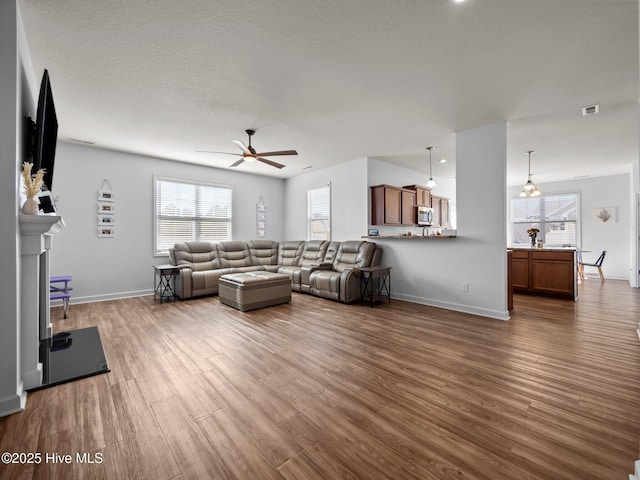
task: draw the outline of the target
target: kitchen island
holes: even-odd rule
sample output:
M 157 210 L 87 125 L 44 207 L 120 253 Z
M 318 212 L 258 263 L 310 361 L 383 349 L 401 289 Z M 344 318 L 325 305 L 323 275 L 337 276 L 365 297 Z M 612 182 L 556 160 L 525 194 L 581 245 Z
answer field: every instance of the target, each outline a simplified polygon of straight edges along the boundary
M 514 247 L 509 249 L 509 267 L 511 287 L 514 293 L 523 293 L 568 298 L 575 301 L 578 297 L 576 258 L 576 248 L 541 248 Z

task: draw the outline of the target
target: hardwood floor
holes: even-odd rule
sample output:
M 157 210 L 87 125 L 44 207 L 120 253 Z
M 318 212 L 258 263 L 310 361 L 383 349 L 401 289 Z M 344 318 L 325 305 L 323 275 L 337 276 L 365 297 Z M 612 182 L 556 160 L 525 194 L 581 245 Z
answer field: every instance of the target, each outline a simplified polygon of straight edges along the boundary
M 625 282 L 608 280 L 604 285 L 590 279 L 580 286 L 579 302 L 516 295 L 512 320 L 504 322 L 397 301 L 373 308 L 357 305 L 350 306 L 295 293 L 291 304 L 242 313 L 220 304 L 217 297 L 160 304 L 147 297 L 71 306 L 69 319 L 63 321 L 61 310 L 53 309 L 55 331 L 98 325 L 112 372 L 29 394 L 26 411 L 0 419 L 0 452 L 43 452 L 42 464 L 0 466 L 1 479 L 224 479 L 510 479 L 626 479 L 639 455 L 640 409 L 640 343 L 635 330 L 640 319 L 640 293 Z M 44 462 L 45 453 L 72 454 L 72 464 Z M 102 454 L 103 463 L 78 464 L 76 453 Z

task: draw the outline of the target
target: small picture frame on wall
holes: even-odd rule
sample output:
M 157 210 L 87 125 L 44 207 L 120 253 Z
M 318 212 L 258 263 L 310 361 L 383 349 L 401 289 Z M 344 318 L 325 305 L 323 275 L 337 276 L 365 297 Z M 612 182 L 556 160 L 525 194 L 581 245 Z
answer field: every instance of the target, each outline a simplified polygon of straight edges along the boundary
M 99 190 L 98 193 L 98 201 L 101 202 L 115 202 L 115 192 L 108 190 Z
M 98 215 L 98 225 L 101 226 L 113 226 L 115 222 L 115 218 L 114 215 L 110 214 L 100 214 L 102 215 Z
M 609 223 L 611 224 L 616 223 L 616 207 L 596 207 L 593 212 L 593 218 L 595 222 L 600 223 Z
M 105 238 L 114 237 L 115 235 L 115 231 L 113 226 L 99 226 L 98 229 L 98 237 Z
M 99 201 L 98 204 L 98 213 L 100 214 L 111 213 L 111 214 L 115 213 L 115 205 L 116 204 L 107 202 Z

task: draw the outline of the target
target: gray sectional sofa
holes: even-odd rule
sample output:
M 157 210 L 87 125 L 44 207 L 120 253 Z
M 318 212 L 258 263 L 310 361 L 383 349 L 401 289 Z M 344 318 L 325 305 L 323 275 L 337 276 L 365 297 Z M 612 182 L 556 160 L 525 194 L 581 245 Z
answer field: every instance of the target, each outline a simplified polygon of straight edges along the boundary
M 181 267 L 175 281 L 176 293 L 180 299 L 217 294 L 219 278 L 224 274 L 254 271 L 267 271 L 287 274 L 291 279 L 293 291 L 306 293 L 346 303 L 350 303 L 360 299 L 360 268 L 381 265 L 382 249 L 374 243 L 366 241 L 355 241 L 333 242 L 315 240 L 311 241 L 290 241 L 278 242 L 267 240 L 255 240 L 247 242 L 229 241 L 216 243 L 202 242 L 188 242 L 178 243 L 169 251 L 171 264 Z

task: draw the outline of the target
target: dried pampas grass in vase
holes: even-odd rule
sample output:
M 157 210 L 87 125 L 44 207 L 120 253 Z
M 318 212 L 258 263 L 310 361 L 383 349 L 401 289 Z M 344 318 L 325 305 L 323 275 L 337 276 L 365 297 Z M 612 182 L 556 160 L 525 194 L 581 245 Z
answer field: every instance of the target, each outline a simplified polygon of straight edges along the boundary
M 24 162 L 23 165 L 22 175 L 24 183 L 24 191 L 27 197 L 22 209 L 22 213 L 28 215 L 37 215 L 39 210 L 39 203 L 37 196 L 41 189 L 43 184 L 43 179 L 45 171 L 44 169 L 40 169 L 36 172 L 35 179 L 31 173 L 34 164 L 28 162 Z

